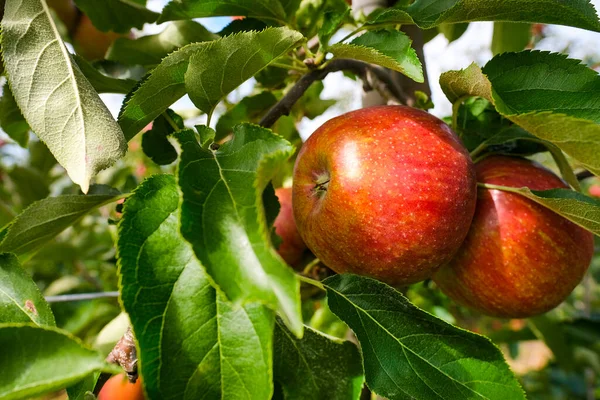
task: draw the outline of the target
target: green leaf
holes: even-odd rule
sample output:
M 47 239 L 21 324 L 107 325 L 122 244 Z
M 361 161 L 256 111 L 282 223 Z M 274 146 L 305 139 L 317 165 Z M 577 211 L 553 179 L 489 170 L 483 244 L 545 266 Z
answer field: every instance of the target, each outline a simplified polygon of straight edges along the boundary
M 96 0 L 75 0 L 75 4 L 90 18 L 94 26 L 100 30 L 106 32 L 111 31 L 121 33 L 127 33 L 132 28 L 142 29 L 145 23 L 151 23 L 156 21 L 159 15 L 133 0 L 106 0 L 99 2 Z
M 58 161 L 67 171 L 70 178 L 81 187 L 84 194 L 88 190 L 91 178 L 99 171 L 111 165 L 125 154 L 127 147 L 121 130 L 94 89 L 74 62 L 61 40 L 45 2 L 41 0 L 28 0 L 25 7 L 21 0 L 7 0 L 2 27 L 2 51 L 8 79 L 16 101 L 33 131 L 45 142 Z
M 103 74 L 82 57 L 78 55 L 74 55 L 73 57 L 78 66 L 87 79 L 98 93 L 112 93 L 127 94 L 134 88 L 138 81 L 131 79 L 120 79 L 111 77 Z
M 34 251 L 85 215 L 95 209 L 124 197 L 123 195 L 64 195 L 56 197 L 50 197 L 33 203 L 0 232 L 0 237 L 4 239 L 0 243 L 0 252 L 10 252 L 20 255 Z
M 574 0 L 567 3 L 560 0 L 523 0 L 515 2 L 509 2 L 502 0 L 417 0 L 406 9 L 416 23 L 422 28 L 429 28 L 444 23 L 452 23 L 476 21 L 489 21 L 534 22 L 572 26 L 595 31 L 600 31 L 600 24 L 594 7 L 589 0 Z
M 440 24 L 436 29 L 445 36 L 449 43 L 450 43 L 458 39 L 465 33 L 468 28 L 469 24 L 467 23 L 458 23 L 454 24 Z
M 523 23 L 501 22 L 495 22 L 491 47 L 492 52 L 494 55 L 506 52 L 514 52 L 524 50 L 529 43 L 531 38 L 531 24 Z
M 69 400 L 87 400 L 90 398 L 85 396 L 88 393 L 93 393 L 95 387 L 101 372 L 95 372 L 86 377 L 82 380 L 74 385 L 67 388 L 67 393 L 69 397 Z
M 491 83 L 476 64 L 473 63 L 465 69 L 457 71 L 450 71 L 443 73 L 440 77 L 440 85 L 444 93 L 450 102 L 454 103 L 464 97 L 476 96 L 481 97 L 493 103 L 492 96 L 492 90 Z
M 17 105 L 11 90 L 8 84 L 4 84 L 2 91 L 2 97 L 0 100 L 0 126 L 5 133 L 22 147 L 26 148 L 29 141 L 29 134 L 30 128 Z
M 295 335 L 301 336 L 303 328 L 300 309 L 299 283 L 292 271 L 276 253 L 270 242 L 262 201 L 262 194 L 270 179 L 293 153 L 294 149 L 288 142 L 266 129 L 251 125 L 238 125 L 234 131 L 234 138 L 216 150 L 206 150 L 201 147 L 191 131 L 184 131 L 177 135 L 183 150 L 179 167 L 179 185 L 183 193 L 181 228 L 182 234 L 193 246 L 195 254 L 219 287 L 234 303 L 258 301 L 278 311 Z
M 58 329 L 54 328 L 23 324 L 0 324 L 0 348 L 2 348 L 2 357 L 0 357 L 0 398 L 7 400 L 19 399 L 35 397 L 50 392 L 62 389 L 79 381 L 95 371 L 105 368 L 105 364 L 101 355 L 83 346 L 80 341 Z
M 125 203 L 123 217 L 119 225 L 118 251 L 123 305 L 128 313 L 138 342 L 141 371 L 149 398 L 160 399 L 236 398 L 251 399 L 268 399 L 272 391 L 272 341 L 274 317 L 271 311 L 257 304 L 235 307 L 212 287 L 208 276 L 196 258 L 190 245 L 182 238 L 179 228 L 179 210 L 180 196 L 175 177 L 171 175 L 155 175 L 142 183 Z
M 191 43 L 210 41 L 218 38 L 218 35 L 213 34 L 200 24 L 193 21 L 185 20 L 170 23 L 162 32 L 154 35 L 143 36 L 137 39 L 119 38 L 114 42 L 108 51 L 106 59 L 118 62 L 127 65 L 138 65 L 153 66 L 160 63 L 162 59 L 172 52 L 182 47 Z
M 322 81 L 317 81 L 310 85 L 310 86 L 294 106 L 293 109 L 293 113 L 298 116 L 298 121 L 304 116 L 310 119 L 313 119 L 322 114 L 338 101 L 331 99 L 320 99 L 321 94 L 324 89 L 324 85 Z
M 541 205 L 546 207 L 585 229 L 599 236 L 600 236 L 600 201 L 584 195 L 578 192 L 567 189 L 554 189 L 542 191 L 531 190 L 525 187 L 521 188 L 515 188 L 490 184 L 478 183 L 478 185 L 485 188 L 505 191 L 519 194 Z
M 258 118 L 277 102 L 277 98 L 270 92 L 265 91 L 256 95 L 246 97 L 229 110 L 222 115 L 219 119 L 216 126 L 216 135 L 215 140 L 218 141 L 224 138 L 233 131 L 234 126 L 243 122 L 257 122 Z
M 34 281 L 21 266 L 17 258 L 12 254 L 4 253 L 0 255 L 0 323 L 33 323 L 37 325 L 42 325 L 55 326 L 55 322 L 54 317 L 50 308 Z
M 461 71 L 452 71 L 441 76 L 440 82 L 445 93 L 452 102 L 457 101 L 460 97 L 472 95 L 484 97 L 493 103 L 500 114 L 539 138 L 553 143 L 596 175 L 600 174 L 600 160 L 597 156 L 600 152 L 600 104 L 597 100 L 600 93 L 600 76 L 577 60 L 568 59 L 563 55 L 534 51 L 526 51 L 518 53 L 506 53 L 495 57 L 481 70 L 473 64 L 468 69 Z
M 543 341 L 553 353 L 555 359 L 563 368 L 568 369 L 572 368 L 575 362 L 574 357 L 574 350 L 568 339 L 565 326 L 557 321 L 552 320 L 548 315 L 539 315 L 539 316 L 527 319 L 528 324 L 535 335 L 538 339 Z
M 171 0 L 164 8 L 158 22 L 159 23 L 172 20 L 177 20 L 221 16 L 242 16 L 259 19 L 275 21 L 284 25 L 286 17 L 286 13 L 280 1 L 278 0 L 217 0 L 213 1 L 199 0 Z
M 274 378 L 282 387 L 286 400 L 320 399 L 327 400 L 334 400 L 359 399 L 364 380 L 361 357 L 356 346 L 352 343 L 324 335 L 306 326 L 303 339 L 297 339 L 278 321 L 275 328 L 274 351 Z
M 154 69 L 128 100 L 119 117 L 119 121 L 127 139 L 131 138 L 187 92 L 186 86 L 190 89 L 190 97 L 208 109 L 225 95 L 275 59 L 297 45 L 302 39 L 300 34 L 285 28 L 269 28 L 261 32 L 251 32 L 228 36 L 217 41 L 190 44 L 170 54 Z M 192 57 L 195 61 L 192 73 L 188 71 L 190 64 Z M 223 83 L 227 90 L 221 88 L 220 83 L 225 78 L 229 79 Z M 224 73 L 226 63 L 231 76 Z M 202 89 L 202 85 L 206 85 L 206 92 Z M 269 50 L 260 48 L 265 45 Z M 255 54 L 247 53 L 251 49 Z M 230 58 L 227 63 L 223 58 Z
M 228 36 L 222 39 L 208 43 L 192 55 L 185 76 L 185 84 L 190 98 L 195 105 L 210 116 L 215 107 L 223 97 L 267 66 L 276 59 L 299 45 L 304 39 L 300 33 L 286 28 L 269 28 L 259 32 L 249 32 Z
M 330 46 L 328 50 L 337 58 L 351 58 L 379 65 L 402 73 L 417 82 L 424 82 L 422 66 L 415 51 L 411 46 L 412 41 L 404 32 L 396 31 L 381 30 L 377 31 L 369 31 L 355 39 L 350 44 L 342 43 L 338 43 Z
M 494 399 L 525 399 L 524 394 L 497 347 L 486 338 L 450 325 L 415 307 L 401 294 L 385 284 L 372 279 L 353 275 L 336 275 L 323 282 L 327 290 L 327 299 L 330 309 L 349 325 L 361 344 L 367 384 L 373 392 L 391 399 Z
M 318 36 L 319 40 L 321 46 L 326 49 L 332 36 L 333 36 L 340 26 L 344 21 L 350 14 L 350 10 L 347 6 L 344 11 L 328 11 L 324 13 L 324 19 L 321 27 L 318 32 Z
M 142 148 L 145 154 L 154 161 L 157 165 L 167 165 L 172 163 L 176 160 L 178 155 L 176 150 L 166 137 L 175 132 L 175 129 L 163 114 L 154 121 L 151 129 L 142 135 Z M 179 129 L 183 129 L 183 120 L 171 110 L 167 110 L 170 119 L 176 123 Z

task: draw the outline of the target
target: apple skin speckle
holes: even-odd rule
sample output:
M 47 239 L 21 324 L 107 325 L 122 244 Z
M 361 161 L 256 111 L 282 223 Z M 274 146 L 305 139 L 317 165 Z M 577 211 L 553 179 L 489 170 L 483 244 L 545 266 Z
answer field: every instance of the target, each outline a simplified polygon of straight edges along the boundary
M 363 109 L 344 114 L 325 123 L 305 143 L 299 153 L 294 170 L 293 198 L 294 214 L 298 229 L 307 246 L 329 267 L 339 273 L 353 273 L 373 277 L 393 285 L 404 285 L 427 279 L 439 267 L 450 260 L 464 240 L 474 213 L 477 193 L 474 167 L 469 155 L 458 138 L 444 122 L 423 111 L 403 106 L 377 106 Z M 326 191 L 316 190 L 317 180 L 328 179 Z
M 491 316 L 510 318 L 526 318 L 546 312 L 560 304 L 582 279 L 590 264 L 594 249 L 593 234 L 548 209 L 518 194 L 480 188 L 475 215 L 468 235 L 456 257 L 432 277 L 444 293 L 457 302 Z M 551 172 L 537 164 L 521 158 L 502 156 L 490 156 L 475 165 L 478 181 L 498 185 L 514 187 L 528 187 L 533 190 L 543 190 L 568 187 L 563 181 Z

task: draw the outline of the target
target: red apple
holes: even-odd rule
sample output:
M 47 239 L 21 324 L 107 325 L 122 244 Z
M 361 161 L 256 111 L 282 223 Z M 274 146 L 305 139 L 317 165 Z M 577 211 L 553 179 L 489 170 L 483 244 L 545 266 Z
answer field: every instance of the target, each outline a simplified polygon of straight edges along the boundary
M 456 257 L 432 277 L 444 293 L 457 302 L 470 307 L 490 316 L 512 318 L 525 318 L 546 312 L 561 303 L 582 279 L 590 263 L 593 253 L 593 235 L 587 231 L 546 208 L 517 194 L 481 188 L 479 192 L 476 211 L 469 234 Z M 563 181 L 551 172 L 537 164 L 525 159 L 502 156 L 491 156 L 476 164 L 478 182 L 514 187 L 528 187 L 535 190 L 543 190 L 568 187 Z
M 298 229 L 306 244 L 323 263 L 338 273 L 353 273 L 369 276 L 394 285 L 410 284 L 427 278 L 441 265 L 449 261 L 458 249 L 468 231 L 476 203 L 476 181 L 472 161 L 458 138 L 444 122 L 424 111 L 402 106 L 378 106 L 350 112 L 326 122 L 305 143 L 299 153 L 294 170 L 293 198 L 294 214 Z
M 302 239 L 297 229 L 293 214 L 292 205 L 292 188 L 280 188 L 275 191 L 280 203 L 280 211 L 274 222 L 275 232 L 279 235 L 282 240 L 278 248 L 278 252 L 285 261 L 290 265 L 294 266 L 299 263 L 307 246 Z
M 140 377 L 135 383 L 130 383 L 125 374 L 120 374 L 109 378 L 103 386 L 98 396 L 98 400 L 144 400 L 145 398 Z

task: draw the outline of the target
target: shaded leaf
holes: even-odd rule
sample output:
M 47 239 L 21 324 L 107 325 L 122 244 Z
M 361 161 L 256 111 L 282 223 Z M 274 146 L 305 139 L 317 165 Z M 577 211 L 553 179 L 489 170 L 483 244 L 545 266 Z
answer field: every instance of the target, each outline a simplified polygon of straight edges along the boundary
M 94 26 L 100 30 L 105 32 L 110 31 L 121 33 L 127 33 L 132 28 L 142 29 L 145 23 L 151 23 L 156 21 L 160 14 L 153 12 L 134 0 L 104 0 L 100 2 L 96 0 L 75 0 L 75 4 L 90 18 Z
M 216 150 L 204 150 L 197 141 L 192 131 L 182 131 L 177 135 L 183 149 L 179 169 L 179 185 L 183 193 L 181 228 L 182 234 L 193 246 L 195 254 L 219 287 L 233 303 L 259 301 L 278 311 L 295 335 L 301 336 L 302 328 L 300 309 L 299 283 L 292 271 L 275 252 L 270 242 L 262 201 L 262 194 L 270 179 L 292 154 L 294 149 L 288 142 L 266 129 L 251 125 L 238 125 L 234 131 L 234 137 Z
M 122 131 L 94 89 L 74 62 L 60 38 L 50 15 L 48 8 L 42 0 L 28 0 L 26 8 L 20 0 L 7 0 L 2 25 L 2 50 L 9 83 L 16 101 L 33 131 L 45 142 L 58 161 L 66 170 L 73 182 L 81 186 L 83 193 L 87 192 L 91 178 L 99 171 L 111 165 L 126 153 L 126 144 Z
M 8 84 L 5 84 L 2 89 L 2 97 L 0 100 L 0 126 L 5 133 L 22 147 L 26 148 L 29 141 L 29 134 L 30 128 L 17 105 L 11 90 Z
M 73 58 L 82 72 L 94 88 L 99 93 L 112 93 L 127 94 L 134 88 L 138 81 L 131 79 L 120 79 L 111 77 L 103 74 L 82 57 L 78 55 L 74 55 Z
M 22 268 L 17 258 L 12 254 L 4 253 L 0 255 L 0 323 L 33 323 L 37 325 L 42 325 L 55 326 L 55 321 L 51 310 L 31 276 Z
M 351 58 L 379 65 L 402 73 L 417 82 L 424 82 L 422 67 L 415 50 L 411 47 L 412 41 L 407 35 L 400 31 L 396 31 L 378 30 L 380 31 L 369 31 L 355 39 L 350 44 L 342 43 L 338 43 L 330 46 L 328 50 L 336 57 L 341 58 Z
M 233 107 L 222 115 L 219 119 L 216 126 L 216 135 L 215 140 L 218 141 L 222 139 L 232 132 L 235 125 L 244 122 L 256 122 L 259 117 L 277 102 L 277 98 L 270 92 L 264 92 L 256 95 L 245 97 Z
M 278 0 L 217 0 L 213 1 L 197 0 L 171 0 L 164 8 L 160 17 L 158 23 L 171 20 L 211 17 L 220 16 L 243 16 L 253 18 L 283 22 L 286 18 L 286 13 L 280 1 Z
M 151 129 L 142 135 L 142 148 L 145 154 L 154 161 L 157 165 L 166 165 L 170 164 L 176 160 L 178 155 L 176 150 L 166 137 L 175 132 L 175 129 L 163 114 L 154 121 Z M 170 119 L 177 125 L 179 129 L 183 129 L 183 120 L 171 110 L 167 110 Z
M 489 189 L 506 191 L 519 194 L 541 205 L 546 207 L 585 229 L 586 229 L 600 237 L 600 201 L 584 195 L 578 192 L 567 189 L 554 189 L 542 191 L 531 190 L 525 187 L 521 188 L 516 188 L 489 184 L 477 183 L 482 187 Z
M 34 251 L 91 211 L 102 205 L 110 203 L 124 197 L 123 195 L 65 195 L 56 197 L 50 197 L 33 203 L 0 232 L 0 252 L 10 252 L 20 255 Z
M 495 399 L 524 399 L 524 393 L 505 362 L 499 349 L 486 338 L 452 326 L 415 307 L 401 294 L 385 284 L 372 279 L 353 275 L 337 275 L 323 281 L 327 291 L 327 299 L 330 309 L 349 325 L 356 335 L 361 345 L 367 384 L 373 392 L 391 399 Z
M 286 400 L 300 399 L 328 400 L 345 399 L 359 399 L 364 380 L 361 357 L 356 346 L 350 342 L 324 335 L 306 326 L 304 338 L 300 339 L 295 338 L 283 325 L 278 322 L 275 328 L 274 353 L 274 378 L 282 387 Z
M 200 24 L 194 21 L 185 20 L 170 23 L 162 32 L 154 35 L 143 36 L 136 39 L 122 38 L 118 38 L 112 45 L 108 51 L 106 59 L 118 62 L 127 65 L 147 65 L 152 66 L 160 63 L 162 59 L 170 53 L 182 47 L 191 43 L 210 41 L 218 38 L 218 35 L 213 34 Z
M 141 372 L 149 398 L 160 399 L 237 398 L 249 399 L 269 397 L 272 390 L 272 340 L 274 317 L 271 311 L 257 304 L 235 307 L 212 287 L 209 278 L 196 258 L 190 245 L 183 239 L 179 230 L 179 193 L 175 177 L 170 175 L 155 175 L 140 185 L 125 204 L 123 217 L 119 225 L 118 247 L 123 305 L 129 314 L 140 349 Z
M 506 52 L 514 52 L 524 50 L 529 43 L 531 38 L 531 24 L 525 23 L 501 22 L 495 22 L 492 40 L 491 49 L 494 55 Z
M 2 357 L 0 357 L 0 398 L 6 400 L 30 398 L 67 387 L 81 380 L 93 372 L 106 368 L 101 354 L 86 348 L 76 339 L 60 330 L 53 328 L 22 324 L 0 324 L 0 348 L 2 348 Z

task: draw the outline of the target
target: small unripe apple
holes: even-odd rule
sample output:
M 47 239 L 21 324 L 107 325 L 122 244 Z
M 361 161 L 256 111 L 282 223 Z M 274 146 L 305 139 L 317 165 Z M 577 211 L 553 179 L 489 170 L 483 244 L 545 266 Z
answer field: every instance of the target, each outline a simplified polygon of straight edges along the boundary
M 104 58 L 107 51 L 113 42 L 118 38 L 126 36 L 125 35 L 113 32 L 103 32 L 99 30 L 93 25 L 91 20 L 86 15 L 82 15 L 73 35 L 73 44 L 78 54 L 91 61 L 102 59 Z
M 135 383 L 130 383 L 125 374 L 120 374 L 109 378 L 103 386 L 98 396 L 98 400 L 144 400 L 145 398 L 140 377 Z
M 444 122 L 422 110 L 401 106 L 378 106 L 350 112 L 330 120 L 318 129 L 304 144 L 299 153 L 294 170 L 293 199 L 294 216 L 300 233 L 308 247 L 326 266 L 339 273 L 352 273 L 373 277 L 393 285 L 409 284 L 426 279 L 441 265 L 449 261 L 458 249 L 468 231 L 476 201 L 476 184 L 474 168 L 469 155 L 458 138 Z
M 550 210 L 518 194 L 503 191 L 480 188 L 475 215 L 469 233 L 457 255 L 450 263 L 435 273 L 433 279 L 443 292 L 457 302 L 491 316 L 510 318 L 526 318 L 546 312 L 560 304 L 582 279 L 591 261 L 594 246 L 592 234 Z M 551 172 L 539 165 L 526 159 L 502 156 L 491 156 L 476 164 L 478 182 L 514 187 L 526 187 L 536 190 L 568 187 L 563 181 Z
M 289 265 L 294 266 L 301 260 L 306 249 L 306 245 L 302 239 L 297 229 L 293 214 L 292 203 L 292 188 L 280 188 L 274 191 L 280 203 L 280 210 L 274 222 L 275 232 L 282 240 L 278 248 L 278 253 Z

